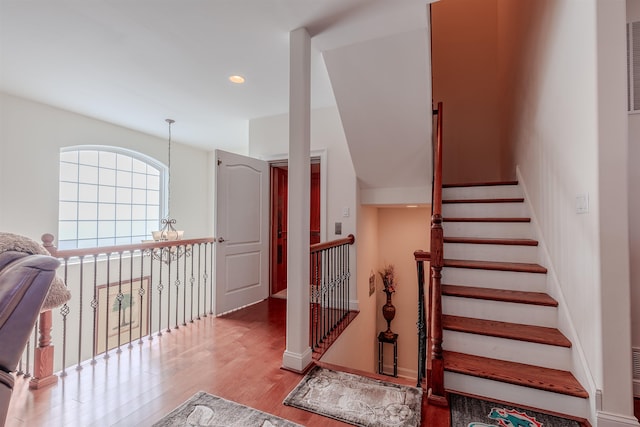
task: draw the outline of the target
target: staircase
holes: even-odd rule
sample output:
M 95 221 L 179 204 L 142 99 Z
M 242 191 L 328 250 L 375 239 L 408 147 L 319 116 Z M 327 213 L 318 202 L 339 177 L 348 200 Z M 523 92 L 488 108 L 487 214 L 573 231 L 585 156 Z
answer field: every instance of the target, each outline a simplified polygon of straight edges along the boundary
M 444 383 L 447 390 L 463 392 L 587 419 L 589 412 L 589 395 L 572 374 L 572 342 L 557 329 L 558 304 L 547 292 L 547 269 L 539 263 L 538 245 L 521 189 L 517 182 L 443 185 L 444 267 L 442 271 L 443 349 L 445 375 Z

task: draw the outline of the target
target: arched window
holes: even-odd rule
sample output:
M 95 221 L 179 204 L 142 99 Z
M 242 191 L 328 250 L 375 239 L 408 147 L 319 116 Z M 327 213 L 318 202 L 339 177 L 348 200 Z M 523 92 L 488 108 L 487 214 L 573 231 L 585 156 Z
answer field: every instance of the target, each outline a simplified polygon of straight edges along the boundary
M 167 169 L 165 165 L 143 154 L 117 147 L 97 146 L 75 146 L 61 149 L 60 156 L 59 189 L 59 215 L 58 248 L 63 249 L 130 244 L 150 239 L 151 230 L 158 230 L 166 209 L 166 183 Z

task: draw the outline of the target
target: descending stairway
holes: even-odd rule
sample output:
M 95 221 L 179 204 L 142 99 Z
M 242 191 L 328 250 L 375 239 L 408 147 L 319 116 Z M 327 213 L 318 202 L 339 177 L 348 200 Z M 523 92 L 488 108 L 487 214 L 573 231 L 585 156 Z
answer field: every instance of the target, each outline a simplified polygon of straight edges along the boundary
M 442 278 L 445 376 L 446 390 L 464 392 L 565 414 L 587 418 L 589 411 L 588 394 L 572 374 L 572 343 L 558 328 L 558 303 L 547 292 L 547 269 L 539 263 L 538 245 L 521 189 L 517 182 L 443 185 L 444 249 L 444 266 Z

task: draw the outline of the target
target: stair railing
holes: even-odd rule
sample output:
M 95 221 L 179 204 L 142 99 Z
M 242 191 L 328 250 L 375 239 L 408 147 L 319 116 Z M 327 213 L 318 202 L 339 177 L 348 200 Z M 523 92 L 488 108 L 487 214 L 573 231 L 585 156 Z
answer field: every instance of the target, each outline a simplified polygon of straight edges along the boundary
M 444 262 L 443 253 L 442 200 L 443 106 L 441 101 L 433 112 L 435 117 L 435 135 L 433 159 L 432 212 L 430 242 L 430 252 L 417 251 L 413 254 L 417 262 L 419 294 L 419 312 L 418 317 L 419 351 L 418 386 L 425 377 L 426 365 L 430 374 L 427 379 L 428 400 L 433 404 L 441 406 L 448 406 L 444 385 L 444 363 L 442 345 L 443 337 L 441 284 L 442 270 Z M 424 270 L 423 263 L 430 260 L 431 272 L 428 284 L 427 317 L 424 312 Z M 428 332 L 428 338 L 424 327 L 420 328 L 421 323 L 426 325 Z
M 349 280 L 351 275 L 350 270 L 350 250 L 349 246 L 354 244 L 356 238 L 351 234 L 345 238 L 327 242 L 310 245 L 310 345 L 315 355 L 321 356 L 335 340 L 349 323 L 352 318 L 353 311 L 350 310 Z

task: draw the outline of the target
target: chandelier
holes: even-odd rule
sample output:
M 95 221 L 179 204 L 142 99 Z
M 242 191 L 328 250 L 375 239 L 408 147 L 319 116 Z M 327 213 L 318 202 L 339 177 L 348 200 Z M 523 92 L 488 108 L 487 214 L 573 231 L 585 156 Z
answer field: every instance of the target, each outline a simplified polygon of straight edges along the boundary
M 153 242 L 169 242 L 178 241 L 182 239 L 184 231 L 175 229 L 176 220 L 171 218 L 170 213 L 171 199 L 170 195 L 171 183 L 171 126 L 175 121 L 169 118 L 164 120 L 168 125 L 168 161 L 167 165 L 168 169 L 167 190 L 167 217 L 161 220 L 162 228 L 159 230 L 151 232 L 153 240 Z M 152 257 L 165 263 L 175 260 L 183 256 L 191 256 L 191 246 L 185 245 L 172 246 L 152 249 L 151 252 Z

